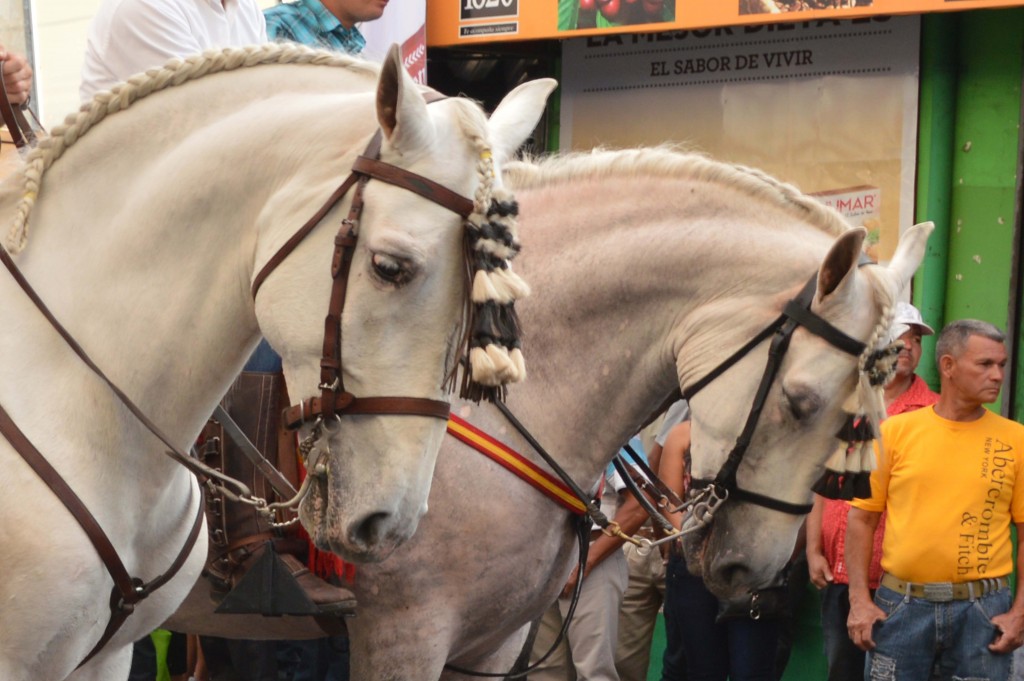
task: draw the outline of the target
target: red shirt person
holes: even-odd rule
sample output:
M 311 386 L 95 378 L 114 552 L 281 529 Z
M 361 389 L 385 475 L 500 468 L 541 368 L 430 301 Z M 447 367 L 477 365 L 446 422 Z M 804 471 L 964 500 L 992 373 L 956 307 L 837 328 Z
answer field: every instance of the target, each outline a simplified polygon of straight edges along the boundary
M 848 636 L 847 625 L 849 606 L 849 582 L 844 555 L 849 502 L 826 499 L 816 495 L 813 508 L 807 520 L 807 540 L 806 551 L 810 580 L 820 589 L 822 626 L 829 671 L 828 681 L 859 681 L 863 680 L 864 652 L 855 646 Z M 939 398 L 915 372 L 922 353 L 921 340 L 923 335 L 933 335 L 933 329 L 924 322 L 919 311 L 908 303 L 898 303 L 889 337 L 903 341 L 904 347 L 897 360 L 895 375 L 885 387 L 887 415 L 892 416 L 934 404 Z M 882 575 L 881 556 L 884 522 L 880 522 L 873 537 L 873 548 L 869 571 L 869 584 L 872 590 L 877 588 Z

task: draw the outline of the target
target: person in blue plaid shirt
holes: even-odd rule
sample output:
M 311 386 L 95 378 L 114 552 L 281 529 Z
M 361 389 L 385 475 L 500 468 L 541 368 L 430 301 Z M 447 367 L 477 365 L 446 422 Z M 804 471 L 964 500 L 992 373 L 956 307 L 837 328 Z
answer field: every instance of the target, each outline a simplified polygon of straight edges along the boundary
M 268 37 L 273 40 L 284 40 L 343 52 L 354 55 L 359 54 L 365 46 L 365 39 L 356 26 L 357 23 L 374 20 L 381 17 L 387 4 L 387 0 L 299 0 L 295 2 L 283 3 L 263 11 L 266 19 Z

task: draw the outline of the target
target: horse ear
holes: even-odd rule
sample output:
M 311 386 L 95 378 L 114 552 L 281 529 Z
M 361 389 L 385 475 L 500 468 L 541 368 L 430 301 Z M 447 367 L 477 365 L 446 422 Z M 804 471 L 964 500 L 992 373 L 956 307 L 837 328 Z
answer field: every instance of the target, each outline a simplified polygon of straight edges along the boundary
M 400 47 L 396 44 L 392 44 L 383 63 L 377 90 L 377 118 L 384 135 L 394 150 L 401 154 L 412 152 L 429 146 L 434 134 L 434 130 L 426 109 L 426 103 L 415 84 L 402 65 Z
M 898 289 L 903 290 L 909 285 L 913 276 L 923 259 L 928 238 L 934 229 L 934 222 L 925 222 L 914 225 L 902 234 L 892 259 L 887 269 L 896 277 Z
M 536 126 L 543 112 L 548 96 L 557 86 L 557 80 L 545 78 L 527 82 L 518 86 L 503 98 L 491 116 L 488 123 L 489 137 L 496 160 L 500 163 L 508 159 L 527 139 Z
M 836 292 L 840 286 L 856 269 L 861 255 L 863 242 L 868 232 L 862 226 L 843 233 L 832 245 L 818 273 L 817 290 L 817 296 L 818 300 Z

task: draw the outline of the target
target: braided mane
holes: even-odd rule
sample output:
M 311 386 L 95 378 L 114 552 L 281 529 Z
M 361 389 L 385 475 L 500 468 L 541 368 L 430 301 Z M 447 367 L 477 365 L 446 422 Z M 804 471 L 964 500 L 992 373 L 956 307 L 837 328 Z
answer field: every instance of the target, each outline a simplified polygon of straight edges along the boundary
M 770 202 L 817 226 L 830 234 L 839 235 L 851 228 L 839 213 L 787 183 L 782 182 L 757 169 L 716 161 L 698 153 L 686 152 L 671 146 L 660 146 L 618 150 L 598 149 L 587 152 L 575 152 L 509 164 L 503 170 L 503 176 L 510 189 L 524 189 L 575 181 L 624 175 L 647 175 L 668 178 L 685 178 L 703 182 L 723 184 L 740 190 L 754 198 Z
M 42 178 L 48 168 L 71 146 L 98 123 L 110 115 L 129 108 L 133 103 L 152 94 L 211 74 L 270 64 L 306 64 L 347 68 L 373 77 L 380 71 L 377 65 L 340 53 L 314 49 L 294 43 L 269 43 L 261 45 L 213 50 L 182 59 L 173 59 L 161 67 L 148 70 L 114 86 L 111 90 L 97 93 L 92 100 L 83 104 L 78 112 L 69 115 L 62 124 L 55 126 L 29 155 L 20 171 L 23 177 L 23 192 L 4 246 L 15 255 L 25 247 L 28 237 L 27 222 L 37 197 Z

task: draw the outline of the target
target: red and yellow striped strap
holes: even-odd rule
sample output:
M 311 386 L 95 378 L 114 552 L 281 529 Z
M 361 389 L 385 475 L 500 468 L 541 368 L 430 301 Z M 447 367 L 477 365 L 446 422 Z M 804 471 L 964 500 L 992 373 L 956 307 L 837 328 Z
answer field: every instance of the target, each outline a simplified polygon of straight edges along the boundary
M 447 426 L 448 433 L 490 458 L 537 489 L 548 497 L 575 514 L 582 515 L 586 513 L 586 507 L 563 482 L 502 443 L 455 415 L 450 415 Z

